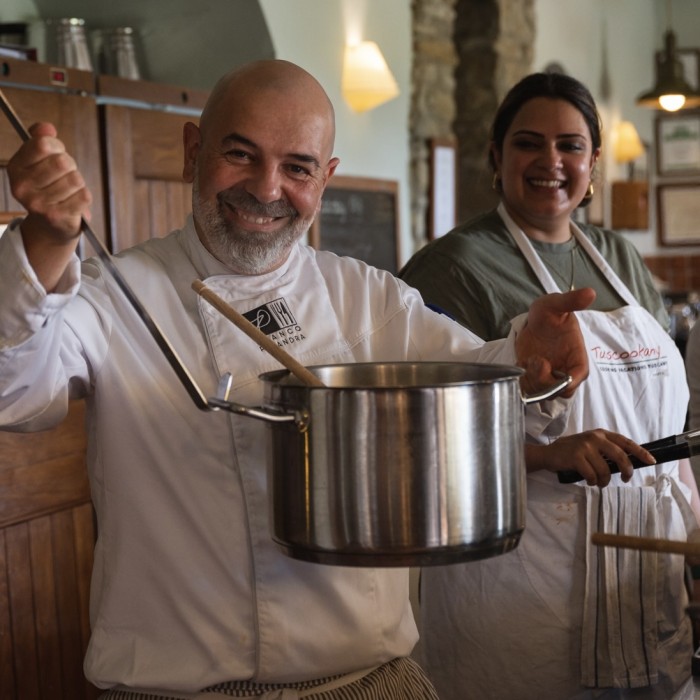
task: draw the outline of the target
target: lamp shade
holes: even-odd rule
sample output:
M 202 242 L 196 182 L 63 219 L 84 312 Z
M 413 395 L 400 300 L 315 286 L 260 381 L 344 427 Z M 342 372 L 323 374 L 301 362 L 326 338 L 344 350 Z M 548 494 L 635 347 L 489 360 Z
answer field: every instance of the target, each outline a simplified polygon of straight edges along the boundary
M 622 121 L 617 126 L 614 133 L 613 155 L 616 162 L 621 164 L 630 162 L 644 154 L 644 146 L 633 123 L 629 121 Z
M 398 86 L 376 42 L 366 41 L 358 44 L 346 46 L 345 53 L 342 80 L 342 92 L 346 101 L 353 110 L 361 112 L 374 108 L 399 95 Z
M 678 58 L 676 50 L 676 37 L 672 30 L 668 30 L 665 35 L 665 47 L 661 61 L 657 65 L 656 83 L 650 91 L 640 94 L 637 99 L 637 103 L 643 106 L 670 111 L 676 111 L 682 108 L 695 107 L 700 106 L 700 95 L 685 79 L 683 65 Z

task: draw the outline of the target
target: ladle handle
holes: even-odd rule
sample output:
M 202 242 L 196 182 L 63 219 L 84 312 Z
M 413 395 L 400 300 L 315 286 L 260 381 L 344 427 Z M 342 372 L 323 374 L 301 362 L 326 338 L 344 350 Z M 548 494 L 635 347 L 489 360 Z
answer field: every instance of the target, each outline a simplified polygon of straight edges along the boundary
M 325 386 L 321 380 L 293 357 L 283 350 L 253 324 L 211 290 L 200 280 L 195 280 L 192 284 L 192 288 L 223 315 L 287 368 L 301 381 L 307 385 L 321 387 Z

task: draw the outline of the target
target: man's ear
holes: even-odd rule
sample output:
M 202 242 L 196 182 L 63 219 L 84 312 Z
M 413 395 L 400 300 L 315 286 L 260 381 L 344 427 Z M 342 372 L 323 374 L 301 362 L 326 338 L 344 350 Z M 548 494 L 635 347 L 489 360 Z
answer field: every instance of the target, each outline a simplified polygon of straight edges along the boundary
M 340 161 L 338 157 L 333 157 L 328 163 L 325 176 L 324 189 L 330 179 L 333 175 Z
M 192 122 L 186 122 L 183 128 L 183 151 L 184 155 L 183 176 L 183 180 L 187 183 L 192 183 L 194 180 L 196 160 L 201 146 L 201 133 L 199 128 Z

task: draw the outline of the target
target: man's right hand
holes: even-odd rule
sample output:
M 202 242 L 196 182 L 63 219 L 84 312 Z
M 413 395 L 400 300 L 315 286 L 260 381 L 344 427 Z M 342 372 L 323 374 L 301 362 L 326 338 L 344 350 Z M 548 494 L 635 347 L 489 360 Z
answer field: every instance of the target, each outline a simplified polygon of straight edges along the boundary
M 67 152 L 63 143 L 58 139 L 55 127 L 48 123 L 38 123 L 29 128 L 31 138 L 23 143 L 7 165 L 12 195 L 29 212 L 20 226 L 27 255 L 39 279 L 48 292 L 55 287 L 76 248 L 80 237 L 81 217 L 89 221 L 92 197 L 74 160 Z

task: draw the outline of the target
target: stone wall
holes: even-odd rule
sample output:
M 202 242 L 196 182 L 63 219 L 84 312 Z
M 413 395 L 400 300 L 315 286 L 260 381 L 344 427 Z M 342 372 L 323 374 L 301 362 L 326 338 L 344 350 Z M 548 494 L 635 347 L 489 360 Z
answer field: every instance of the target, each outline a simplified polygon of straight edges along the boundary
M 457 222 L 462 221 L 493 206 L 496 201 L 487 164 L 489 129 L 494 112 L 507 90 L 519 79 L 531 71 L 535 33 L 534 0 L 413 0 L 413 23 L 414 49 L 412 110 L 410 123 L 411 135 L 412 232 L 415 248 L 421 247 L 428 239 L 430 168 L 430 140 L 454 138 L 457 146 Z
M 419 248 L 428 238 L 429 197 L 430 185 L 430 146 L 432 139 L 453 139 L 455 114 L 455 70 L 457 63 L 456 50 L 452 39 L 455 16 L 454 6 L 458 0 L 413 0 L 413 33 L 412 100 L 409 124 L 410 132 L 411 229 L 415 249 Z

